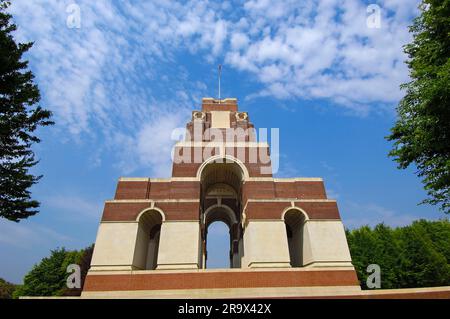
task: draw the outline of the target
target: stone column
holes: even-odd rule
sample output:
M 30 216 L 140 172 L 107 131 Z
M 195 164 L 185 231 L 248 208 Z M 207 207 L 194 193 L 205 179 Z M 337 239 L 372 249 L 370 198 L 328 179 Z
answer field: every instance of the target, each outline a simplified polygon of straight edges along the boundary
M 138 222 L 102 222 L 99 227 L 95 244 L 91 265 L 91 270 L 128 270 L 137 269 L 134 265 L 134 257 L 138 227 Z
M 259 268 L 266 267 L 270 268 L 275 267 L 290 267 L 290 261 L 287 236 L 285 224 L 283 220 L 250 220 L 244 232 L 244 247 L 245 261 L 244 268 Z
M 319 267 L 323 266 L 327 267 L 334 266 L 352 267 L 350 254 L 345 234 L 344 226 L 340 220 L 309 220 L 304 224 L 303 235 L 303 265 L 311 267 Z
M 161 230 L 157 265 L 157 269 L 200 269 L 200 259 L 199 255 L 201 242 L 200 229 L 199 221 L 166 221 L 162 223 Z

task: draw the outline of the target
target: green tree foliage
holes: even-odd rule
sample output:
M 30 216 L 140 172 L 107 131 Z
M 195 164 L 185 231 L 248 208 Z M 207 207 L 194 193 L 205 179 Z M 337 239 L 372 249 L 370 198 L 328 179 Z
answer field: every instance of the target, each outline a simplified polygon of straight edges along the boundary
M 366 270 L 369 264 L 378 264 L 381 269 L 381 289 L 442 286 L 450 285 L 450 222 L 446 220 L 434 221 L 418 220 L 407 226 L 393 229 L 382 224 L 377 225 L 374 229 L 366 226 L 346 232 L 353 263 L 356 269 L 362 289 L 367 289 L 366 282 L 368 274 Z
M 11 33 L 16 30 L 16 26 L 11 21 L 11 16 L 6 11 L 9 2 L 0 0 L 0 216 L 13 221 L 18 221 L 38 213 L 39 202 L 31 199 L 30 188 L 42 177 L 30 174 L 29 169 L 36 165 L 37 161 L 31 148 L 34 143 L 38 143 L 41 141 L 34 133 L 38 127 L 53 124 L 50 120 L 51 112 L 37 105 L 40 99 L 40 91 L 33 81 L 34 77 L 31 71 L 27 70 L 28 62 L 22 59 L 22 55 L 31 48 L 32 43 L 16 43 Z
M 439 204 L 441 209 L 446 213 L 450 213 L 450 0 L 423 0 L 420 6 L 421 14 L 415 20 L 409 31 L 413 34 L 413 41 L 403 49 L 409 58 L 407 64 L 410 70 L 411 81 L 401 86 L 407 93 L 397 106 L 398 119 L 387 139 L 394 142 L 393 148 L 389 154 L 398 162 L 399 168 L 403 169 L 414 163 L 417 167 L 417 175 L 421 177 L 429 196 L 423 202 L 434 204 Z
M 51 251 L 51 255 L 42 259 L 40 263 L 34 266 L 32 270 L 25 276 L 23 285 L 18 287 L 14 293 L 14 297 L 25 296 L 77 296 L 81 294 L 81 289 L 68 289 L 66 283 L 67 277 L 71 274 L 67 272 L 67 266 L 71 264 L 76 264 L 80 265 L 81 271 L 81 280 L 83 285 L 84 279 L 89 268 L 92 255 L 93 246 L 80 251 L 68 251 L 63 248 Z
M 0 279 L 0 299 L 11 299 L 13 295 L 14 290 L 16 289 L 16 285 L 13 284 L 8 282 L 1 278 Z
M 85 279 L 88 271 L 90 267 L 92 257 L 94 246 L 93 244 L 82 251 L 82 253 L 79 259 L 77 264 L 80 266 L 81 276 L 81 286 L 80 288 L 76 288 L 68 289 L 70 288 L 65 288 L 62 294 L 65 296 L 80 296 L 83 288 Z

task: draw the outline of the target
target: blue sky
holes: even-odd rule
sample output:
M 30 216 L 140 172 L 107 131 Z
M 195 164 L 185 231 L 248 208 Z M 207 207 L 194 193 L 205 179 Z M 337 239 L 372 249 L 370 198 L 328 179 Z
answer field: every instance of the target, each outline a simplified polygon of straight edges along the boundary
M 405 225 L 418 218 L 436 219 L 444 217 L 434 206 L 416 206 L 426 195 L 413 169 L 400 171 L 387 155 L 391 145 L 384 139 L 395 120 L 395 107 L 402 95 L 398 85 L 409 80 L 402 46 L 410 40 L 407 27 L 416 13 L 417 0 L 378 1 L 381 11 L 381 28 L 367 28 L 367 3 L 355 0 L 287 1 L 272 4 L 264 0 L 215 2 L 209 1 L 122 1 L 58 1 L 16 0 L 10 9 L 19 28 L 15 35 L 18 40 L 36 42 L 27 56 L 42 93 L 42 105 L 53 111 L 56 126 L 39 130 L 43 142 L 33 147 L 41 161 L 34 171 L 45 176 L 33 190 L 33 196 L 42 203 L 41 213 L 17 224 L 0 219 L 0 277 L 19 283 L 26 272 L 52 249 L 63 246 L 70 249 L 80 249 L 94 242 L 104 200 L 112 199 L 119 176 L 169 177 L 170 171 L 171 131 L 184 126 L 192 110 L 200 107 L 201 97 L 217 96 L 217 64 L 223 64 L 222 97 L 237 97 L 241 110 L 247 111 L 257 127 L 280 129 L 280 177 L 323 177 L 329 197 L 337 199 L 344 225 L 350 228 L 382 222 L 392 226 Z M 210 265 L 226 264 L 227 229 L 216 222 L 209 240 L 225 254 L 210 253 Z M 73 2 L 80 8 L 80 28 L 70 28 L 66 21 L 73 13 Z

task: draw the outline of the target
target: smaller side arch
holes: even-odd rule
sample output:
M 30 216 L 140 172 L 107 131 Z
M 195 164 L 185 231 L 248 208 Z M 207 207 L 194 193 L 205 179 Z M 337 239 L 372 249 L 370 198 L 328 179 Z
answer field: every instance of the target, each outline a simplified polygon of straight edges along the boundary
M 149 207 L 144 209 L 137 215 L 136 220 L 138 222 L 141 220 L 143 215 L 149 212 L 154 211 L 159 213 L 161 217 L 162 222 L 164 222 L 166 219 L 164 212 L 159 208 L 157 207 Z
M 285 209 L 282 214 L 282 219 L 285 223 L 288 246 L 290 258 L 290 262 L 292 267 L 300 267 L 304 264 L 303 260 L 305 245 L 305 239 L 306 235 L 304 231 L 305 225 L 309 218 L 306 212 L 302 209 L 296 206 L 292 206 Z
M 137 269 L 144 269 L 151 270 L 156 269 L 158 256 L 161 227 L 162 224 L 165 220 L 165 215 L 162 210 L 152 205 L 152 206 L 141 211 L 136 218 L 137 228 L 136 241 L 133 259 L 133 266 Z
M 284 209 L 281 215 L 281 219 L 284 220 L 285 220 L 285 216 L 287 212 L 293 210 L 293 211 L 297 211 L 303 215 L 305 222 L 309 220 L 309 217 L 305 210 L 296 206 L 291 206 Z

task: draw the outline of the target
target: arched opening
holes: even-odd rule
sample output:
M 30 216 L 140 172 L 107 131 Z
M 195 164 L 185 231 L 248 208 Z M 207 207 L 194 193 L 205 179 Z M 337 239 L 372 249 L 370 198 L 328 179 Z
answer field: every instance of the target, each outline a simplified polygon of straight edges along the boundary
M 151 270 L 156 269 L 157 265 L 157 259 L 159 247 L 160 232 L 161 228 L 161 224 L 160 224 L 153 226 L 153 227 L 150 231 L 149 241 L 147 254 L 146 261 L 146 268 L 144 269 L 149 269 Z
M 200 174 L 201 188 L 201 210 L 203 250 L 202 249 L 203 265 L 205 268 L 214 264 L 207 262 L 208 255 L 215 254 L 223 255 L 229 253 L 229 267 L 234 268 L 239 268 L 241 264 L 241 259 L 243 254 L 242 235 L 242 229 L 240 224 L 242 208 L 241 201 L 241 190 L 244 179 L 244 172 L 239 164 L 228 159 L 224 159 L 220 158 L 207 164 L 201 168 Z M 208 237 L 209 226 L 217 221 L 225 223 L 228 227 L 229 235 L 229 244 L 226 248 L 224 245 L 214 245 L 214 240 L 211 242 Z
M 303 238 L 304 224 L 306 220 L 306 217 L 304 213 L 297 209 L 292 209 L 287 211 L 284 215 L 284 219 L 285 223 L 289 249 L 290 261 L 292 267 L 299 267 L 303 266 Z
M 230 237 L 228 225 L 226 223 L 219 221 L 215 221 L 208 226 L 207 231 L 207 237 L 206 248 L 207 254 L 206 263 L 205 267 L 209 269 L 220 268 L 231 268 L 230 253 Z
M 234 211 L 230 207 L 220 204 L 222 205 L 214 205 L 208 208 L 205 214 L 204 223 L 205 227 L 204 240 L 205 244 L 204 259 L 205 268 L 208 268 L 212 264 L 208 262 L 210 253 L 214 256 L 228 256 L 229 261 L 224 268 L 240 268 L 240 258 L 238 246 L 239 238 L 239 226 L 237 218 Z M 210 236 L 211 224 L 214 230 L 216 224 L 225 224 L 227 227 L 227 231 L 229 235 L 221 234 L 212 233 L 212 242 Z M 229 243 L 225 245 L 222 240 L 217 241 L 218 238 L 214 235 L 220 235 L 221 239 L 227 238 Z
M 138 269 L 154 270 L 157 266 L 157 261 L 158 255 L 161 226 L 164 217 L 162 213 L 155 209 L 151 209 L 141 213 L 138 217 L 138 226 L 135 250 L 133 261 L 133 266 Z

